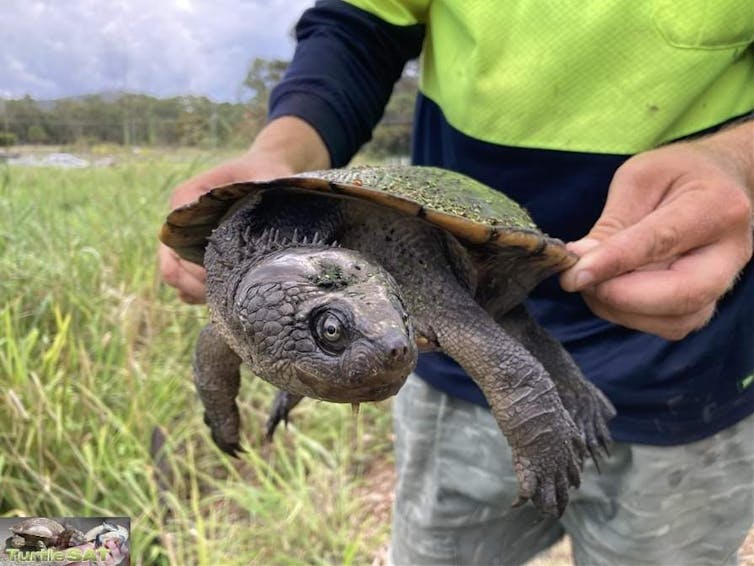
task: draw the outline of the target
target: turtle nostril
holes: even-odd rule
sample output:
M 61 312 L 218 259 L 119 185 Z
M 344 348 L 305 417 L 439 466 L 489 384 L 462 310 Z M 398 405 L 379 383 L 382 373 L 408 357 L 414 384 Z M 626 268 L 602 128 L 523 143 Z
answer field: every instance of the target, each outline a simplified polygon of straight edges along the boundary
M 388 367 L 393 368 L 403 368 L 407 363 L 411 363 L 411 358 L 412 344 L 409 340 L 409 336 L 401 332 L 391 332 L 384 336 L 382 341 L 384 360 Z
M 390 354 L 392 358 L 396 358 L 405 356 L 408 352 L 408 348 L 404 345 L 403 347 L 395 347 L 390 350 Z

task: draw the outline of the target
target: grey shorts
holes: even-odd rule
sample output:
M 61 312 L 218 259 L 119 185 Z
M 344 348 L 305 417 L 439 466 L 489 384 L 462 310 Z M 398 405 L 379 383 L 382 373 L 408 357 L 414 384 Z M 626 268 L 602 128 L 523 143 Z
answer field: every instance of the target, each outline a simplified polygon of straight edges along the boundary
M 394 402 L 398 480 L 389 561 L 397 565 L 440 564 L 522 564 L 567 534 L 571 536 L 575 563 L 586 565 L 657 565 L 736 564 L 736 553 L 754 520 L 754 417 L 749 418 L 705 440 L 679 446 L 662 447 L 616 443 L 598 474 L 592 462 L 586 464 L 580 489 L 572 491 L 569 505 L 562 519 L 544 518 L 529 504 L 516 509 L 510 508 L 518 490 L 511 466 L 510 450 L 489 411 L 437 391 L 412 375 Z

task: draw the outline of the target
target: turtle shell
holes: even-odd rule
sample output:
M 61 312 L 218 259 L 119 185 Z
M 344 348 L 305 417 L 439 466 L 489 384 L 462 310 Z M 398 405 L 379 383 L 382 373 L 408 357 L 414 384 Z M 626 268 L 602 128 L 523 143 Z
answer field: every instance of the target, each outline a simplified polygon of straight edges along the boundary
M 161 230 L 160 239 L 185 259 L 201 264 L 207 239 L 233 205 L 244 197 L 269 190 L 284 188 L 320 193 L 334 197 L 348 197 L 373 203 L 412 216 L 417 216 L 451 233 L 466 245 L 503 248 L 512 247 L 518 248 L 550 266 L 553 272 L 569 268 L 576 260 L 576 256 L 568 251 L 560 240 L 548 237 L 539 230 L 525 210 L 504 194 L 462 174 L 433 167 L 411 166 L 364 166 L 310 172 L 295 176 L 260 182 L 241 182 L 214 188 L 195 201 L 171 211 Z
M 64 532 L 65 528 L 57 521 L 45 518 L 31 518 L 9 528 L 14 534 L 26 537 L 51 538 L 55 538 Z

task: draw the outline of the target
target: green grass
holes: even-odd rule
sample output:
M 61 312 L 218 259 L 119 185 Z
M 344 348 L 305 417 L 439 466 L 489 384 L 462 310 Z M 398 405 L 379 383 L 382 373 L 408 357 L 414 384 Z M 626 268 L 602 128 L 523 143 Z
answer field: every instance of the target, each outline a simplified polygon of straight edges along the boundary
M 246 454 L 238 461 L 225 456 L 212 446 L 190 378 L 190 361 L 194 338 L 206 319 L 205 309 L 181 304 L 172 291 L 159 283 L 155 262 L 156 237 L 172 185 L 209 165 L 211 160 L 182 161 L 165 155 L 122 159 L 113 167 L 80 171 L 0 166 L 0 515 L 126 515 L 132 518 L 134 564 L 359 564 L 371 562 L 373 554 L 386 540 L 388 524 L 371 512 L 366 481 L 371 464 L 390 457 L 389 406 L 364 405 L 358 420 L 351 418 L 351 407 L 308 402 L 296 409 L 293 424 L 269 446 L 262 441 L 263 427 L 274 390 L 267 384 L 245 373 L 240 400 Z M 158 489 L 149 443 L 154 427 L 163 426 L 168 435 L 162 462 L 168 474 L 166 490 Z

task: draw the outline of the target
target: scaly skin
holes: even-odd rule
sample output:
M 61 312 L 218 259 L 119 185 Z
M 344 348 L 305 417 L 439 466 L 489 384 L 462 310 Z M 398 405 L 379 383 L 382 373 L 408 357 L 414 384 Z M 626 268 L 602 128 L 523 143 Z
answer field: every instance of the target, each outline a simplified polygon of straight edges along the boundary
M 234 453 L 238 447 L 238 422 L 234 414 L 237 383 L 228 352 L 232 351 L 259 376 L 287 392 L 268 422 L 268 432 L 303 395 L 344 403 L 382 399 L 396 392 L 417 361 L 414 338 L 453 357 L 481 388 L 502 431 L 511 446 L 519 484 L 519 504 L 530 499 L 543 513 L 561 515 L 568 500 L 568 489 L 579 485 L 583 457 L 609 438 L 604 422 L 611 414 L 608 402 L 586 382 L 563 350 L 526 316 L 494 319 L 475 299 L 477 275 L 462 246 L 446 233 L 420 220 L 362 203 L 302 195 L 273 197 L 243 205 L 215 231 L 206 252 L 208 300 L 216 333 L 228 346 L 215 348 L 224 360 L 202 365 L 202 377 L 197 381 L 216 443 Z M 334 352 L 323 338 L 323 313 L 335 313 L 347 338 Z M 336 237 L 343 247 L 329 247 Z
M 616 412 L 609 400 L 591 383 L 584 379 L 580 370 L 563 346 L 532 319 L 522 304 L 500 317 L 497 321 L 505 331 L 517 340 L 538 359 L 554 381 L 559 397 L 575 424 L 583 433 L 587 450 L 598 468 L 600 455 L 609 455 L 610 436 L 606 423 L 615 416 Z

